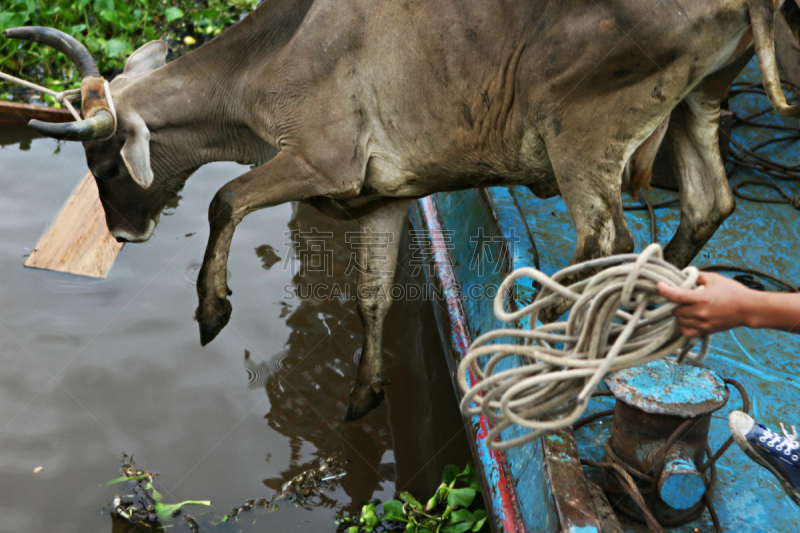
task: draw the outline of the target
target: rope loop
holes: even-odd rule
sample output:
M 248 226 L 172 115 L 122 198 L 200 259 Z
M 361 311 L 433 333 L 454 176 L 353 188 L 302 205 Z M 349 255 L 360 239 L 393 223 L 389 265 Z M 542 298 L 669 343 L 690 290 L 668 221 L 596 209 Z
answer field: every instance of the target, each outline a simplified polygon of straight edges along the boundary
M 70 112 L 75 119 L 79 122 L 83 120 L 70 101 L 81 95 L 81 89 L 70 89 L 58 92 L 25 80 L 0 72 L 0 78 L 12 83 L 29 88 L 41 93 L 54 97 L 59 104 L 63 104 Z M 108 81 L 104 79 L 104 84 L 105 96 L 108 103 L 109 110 L 114 120 L 115 128 L 118 123 L 116 112 L 111 93 Z M 112 135 L 103 140 L 109 139 Z
M 465 416 L 482 414 L 495 423 L 485 440 L 491 449 L 506 449 L 540 437 L 543 433 L 572 425 L 582 416 L 594 391 L 609 372 L 640 365 L 674 354 L 700 363 L 708 353 L 708 336 L 701 337 L 699 352 L 691 352 L 697 341 L 683 336 L 672 313 L 679 305 L 662 298 L 655 287 L 659 280 L 684 289 L 695 289 L 699 272 L 694 266 L 680 270 L 665 261 L 659 244 L 651 244 L 642 253 L 611 256 L 570 266 L 549 277 L 536 268 L 526 267 L 515 270 L 502 282 L 494 301 L 494 313 L 499 320 L 506 323 L 527 320 L 527 327 L 494 330 L 478 336 L 459 365 L 458 382 L 464 394 L 460 407 Z M 518 310 L 509 310 L 507 301 L 514 285 L 525 277 L 542 285 L 532 303 Z M 566 320 L 543 324 L 538 321 L 541 311 L 566 302 L 571 310 Z M 501 432 L 513 425 L 528 430 L 526 434 L 502 437 Z

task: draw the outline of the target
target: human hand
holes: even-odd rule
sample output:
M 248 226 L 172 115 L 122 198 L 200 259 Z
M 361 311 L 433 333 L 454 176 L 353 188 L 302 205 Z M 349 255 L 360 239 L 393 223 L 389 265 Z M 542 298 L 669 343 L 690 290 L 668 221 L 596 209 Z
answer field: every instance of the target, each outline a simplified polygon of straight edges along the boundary
M 670 301 L 683 304 L 674 311 L 679 326 L 684 336 L 695 337 L 704 334 L 709 334 L 745 325 L 748 317 L 747 306 L 758 293 L 733 280 L 715 273 L 701 272 L 696 283 L 705 287 L 700 290 L 681 289 L 660 281 L 657 286 L 659 293 Z

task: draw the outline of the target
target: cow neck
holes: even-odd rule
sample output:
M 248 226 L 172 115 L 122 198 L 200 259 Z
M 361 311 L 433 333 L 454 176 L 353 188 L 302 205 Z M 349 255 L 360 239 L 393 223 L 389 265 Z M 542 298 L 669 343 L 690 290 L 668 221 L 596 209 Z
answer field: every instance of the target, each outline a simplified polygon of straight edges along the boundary
M 174 159 L 180 154 L 193 160 L 180 163 L 197 168 L 203 164 L 215 161 L 235 161 L 245 164 L 260 164 L 269 159 L 275 150 L 251 129 L 255 119 L 244 103 L 248 101 L 245 93 L 252 87 L 247 75 L 266 63 L 287 44 L 304 18 L 314 0 L 266 0 L 250 15 L 205 45 L 148 74 L 136 78 L 125 91 L 151 131 L 152 147 L 158 152 L 160 145 L 166 157 Z M 259 116 L 257 122 L 263 124 L 272 122 L 268 116 Z

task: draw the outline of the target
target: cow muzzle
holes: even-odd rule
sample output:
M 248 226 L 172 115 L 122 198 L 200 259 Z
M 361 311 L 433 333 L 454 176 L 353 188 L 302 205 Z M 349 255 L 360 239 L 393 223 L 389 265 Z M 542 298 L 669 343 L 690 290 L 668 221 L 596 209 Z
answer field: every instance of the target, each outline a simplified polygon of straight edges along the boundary
M 155 219 L 150 219 L 147 227 L 144 232 L 139 233 L 135 233 L 127 229 L 116 228 L 110 230 L 111 235 L 119 242 L 124 243 L 142 243 L 148 241 L 152 236 L 158 223 L 160 217 L 156 215 Z
M 107 82 L 100 74 L 96 64 L 88 49 L 74 38 L 61 31 L 44 27 L 20 27 L 8 29 L 3 33 L 6 38 L 27 40 L 41 43 L 51 47 L 66 55 L 76 66 L 81 76 L 81 95 L 82 99 L 81 112 L 83 120 L 69 123 L 53 123 L 31 120 L 28 125 L 43 135 L 61 140 L 83 141 L 92 140 L 105 140 L 114 135 L 116 128 L 116 118 Z

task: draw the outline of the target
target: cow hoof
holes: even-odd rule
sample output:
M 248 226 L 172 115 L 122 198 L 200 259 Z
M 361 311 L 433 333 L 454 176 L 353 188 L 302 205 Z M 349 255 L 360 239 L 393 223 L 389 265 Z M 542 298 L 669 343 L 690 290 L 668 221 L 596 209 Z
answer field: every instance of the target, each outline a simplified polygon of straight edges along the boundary
M 201 345 L 204 346 L 211 342 L 228 323 L 232 312 L 232 307 L 229 301 L 225 298 L 218 298 L 214 297 L 212 303 L 202 301 L 200 306 L 197 308 L 195 317 L 199 324 Z
M 343 420 L 349 422 L 359 420 L 372 410 L 379 406 L 383 400 L 384 396 L 383 381 L 379 381 L 368 385 L 364 385 L 356 384 L 350 392 L 347 410 Z

